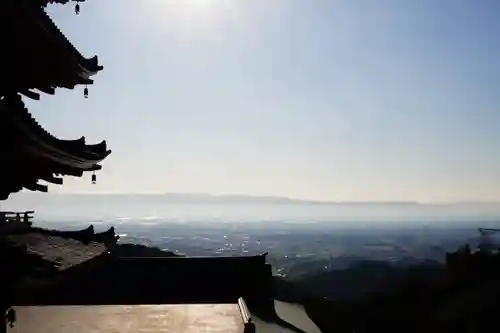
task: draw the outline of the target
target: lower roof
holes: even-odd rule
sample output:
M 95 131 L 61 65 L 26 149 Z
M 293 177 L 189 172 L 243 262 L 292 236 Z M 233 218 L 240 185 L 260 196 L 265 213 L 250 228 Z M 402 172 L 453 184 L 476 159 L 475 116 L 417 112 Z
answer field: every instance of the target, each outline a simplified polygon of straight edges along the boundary
M 10 235 L 7 237 L 13 243 L 25 246 L 28 253 L 39 257 L 43 260 L 52 263 L 55 269 L 61 272 L 84 263 L 104 254 L 108 251 L 106 245 L 102 243 L 92 242 L 86 244 L 74 239 L 48 235 L 40 232 L 28 232 L 26 233 Z

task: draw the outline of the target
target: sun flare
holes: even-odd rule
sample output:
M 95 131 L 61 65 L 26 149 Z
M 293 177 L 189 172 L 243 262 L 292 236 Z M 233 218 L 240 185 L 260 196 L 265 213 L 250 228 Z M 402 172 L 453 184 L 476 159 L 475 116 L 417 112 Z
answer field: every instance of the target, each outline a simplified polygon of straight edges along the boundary
M 215 14 L 223 1 L 213 0 L 145 0 L 142 7 L 146 7 L 150 11 L 170 19 L 191 19 L 206 18 Z
M 186 6 L 201 7 L 212 5 L 214 1 L 212 0 L 184 0 L 183 3 L 185 3 Z
M 213 9 L 216 5 L 216 0 L 173 0 L 168 3 L 175 9 L 184 12 L 190 12 L 194 13 L 199 12 L 205 12 Z
M 137 9 L 142 12 L 137 18 L 148 25 L 155 24 L 162 31 L 171 34 L 181 36 L 199 36 L 206 35 L 223 26 L 239 21 L 240 16 L 244 13 L 241 9 L 240 2 L 231 0 L 146 0 L 137 2 Z

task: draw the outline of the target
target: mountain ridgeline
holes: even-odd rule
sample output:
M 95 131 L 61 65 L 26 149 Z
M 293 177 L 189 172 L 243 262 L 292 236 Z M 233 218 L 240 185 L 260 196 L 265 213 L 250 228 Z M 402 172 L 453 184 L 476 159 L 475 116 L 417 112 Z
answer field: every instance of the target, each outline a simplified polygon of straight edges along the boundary
M 170 193 L 148 194 L 123 193 L 119 194 L 58 194 L 50 193 L 42 197 L 34 195 L 30 193 L 24 192 L 13 196 L 10 202 L 14 203 L 18 201 L 41 203 L 56 201 L 80 202 L 99 201 L 124 202 L 130 201 L 135 203 L 142 202 L 154 203 L 159 202 L 166 204 L 219 204 L 223 205 L 234 204 L 256 205 L 260 204 L 271 205 L 275 204 L 298 205 L 406 205 L 418 205 L 417 202 L 407 201 L 367 202 L 362 201 L 354 202 L 299 199 L 276 196 L 262 196 L 231 194 L 218 195 L 203 193 Z

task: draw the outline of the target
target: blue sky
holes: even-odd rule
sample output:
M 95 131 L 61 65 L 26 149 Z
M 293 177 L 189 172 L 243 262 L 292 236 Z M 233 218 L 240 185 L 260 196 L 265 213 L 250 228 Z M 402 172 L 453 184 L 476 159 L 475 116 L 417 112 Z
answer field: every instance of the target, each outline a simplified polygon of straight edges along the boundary
M 105 70 L 97 75 L 87 100 L 83 99 L 83 87 L 72 91 L 59 90 L 55 96 L 43 96 L 42 102 L 29 102 L 30 109 L 44 127 L 60 138 L 74 138 L 84 135 L 91 141 L 106 139 L 113 152 L 98 175 L 98 185 L 91 186 L 89 179 L 66 179 L 64 187 L 52 186 L 51 192 L 196 192 L 274 195 L 328 200 L 415 200 L 432 202 L 464 200 L 500 200 L 500 73 L 499 58 L 500 5 L 497 1 L 427 0 L 416 1 L 316 0 L 93 0 L 82 4 L 80 16 L 75 16 L 72 6 L 51 5 L 48 11 L 61 29 L 85 56 L 98 55 Z

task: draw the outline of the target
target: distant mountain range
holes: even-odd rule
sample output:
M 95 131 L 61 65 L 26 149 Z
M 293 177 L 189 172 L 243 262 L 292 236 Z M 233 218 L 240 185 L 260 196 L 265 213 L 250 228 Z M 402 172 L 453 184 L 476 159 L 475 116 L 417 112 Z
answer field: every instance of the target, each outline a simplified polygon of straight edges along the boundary
M 25 192 L 12 196 L 12 201 L 26 200 L 45 201 L 57 198 L 57 200 L 74 199 L 78 200 L 83 199 L 90 201 L 95 200 L 141 201 L 146 201 L 159 202 L 171 204 L 269 204 L 304 205 L 389 205 L 396 206 L 437 205 L 430 203 L 421 203 L 414 201 L 326 201 L 297 199 L 285 197 L 273 196 L 259 196 L 235 194 L 216 195 L 201 193 L 174 193 L 152 194 L 137 194 L 133 193 L 115 194 L 64 194 L 52 193 L 44 194 L 42 197 L 36 193 Z M 499 203 L 491 202 L 471 202 L 444 203 L 438 205 L 499 205 Z
M 310 200 L 297 199 L 285 197 L 273 196 L 258 196 L 234 194 L 220 195 L 216 195 L 201 193 L 174 193 L 152 194 L 137 194 L 133 193 L 113 194 L 70 194 L 52 193 L 44 194 L 42 199 L 37 193 L 24 192 L 13 196 L 13 201 L 33 199 L 43 201 L 54 199 L 61 200 L 70 199 L 90 201 L 95 200 L 103 201 L 101 200 L 112 201 L 116 200 L 123 201 L 144 201 L 159 202 L 171 204 L 266 204 L 273 205 L 277 204 L 296 205 L 418 205 L 418 202 L 390 201 L 392 202 L 345 202 Z
M 413 202 L 339 202 L 329 201 L 309 200 L 275 196 L 262 196 L 242 195 L 236 194 L 220 195 L 189 193 L 167 193 L 158 195 L 167 201 L 178 203 L 213 203 L 236 204 L 313 204 L 320 205 L 343 204 L 360 204 L 364 205 L 369 204 L 396 204 L 413 205 L 419 203 Z

